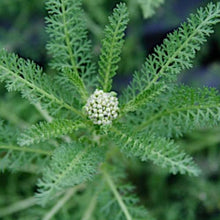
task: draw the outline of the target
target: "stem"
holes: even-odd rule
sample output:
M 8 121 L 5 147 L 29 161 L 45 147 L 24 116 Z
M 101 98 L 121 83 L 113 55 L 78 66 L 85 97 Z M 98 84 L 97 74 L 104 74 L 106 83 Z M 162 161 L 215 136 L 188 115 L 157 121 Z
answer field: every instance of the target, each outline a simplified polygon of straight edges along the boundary
M 47 111 L 43 109 L 42 108 L 40 104 L 41 103 L 38 103 L 34 104 L 34 105 L 37 110 L 43 117 L 47 122 L 52 122 L 53 118 L 54 117 L 51 117 Z
M 35 205 L 36 203 L 36 201 L 34 197 L 33 197 L 26 199 L 15 203 L 8 207 L 0 209 L 0 217 L 2 217 L 13 214 L 14 213 L 21 211 Z
M 49 220 L 55 216 L 55 215 L 65 204 L 77 191 L 85 187 L 83 186 L 85 185 L 80 184 L 82 185 L 79 185 L 66 191 L 65 195 L 61 198 L 49 212 L 45 214 L 43 218 L 41 219 L 44 220 Z
M 132 220 L 132 218 L 124 202 L 123 203 L 123 198 L 122 200 L 121 196 L 117 190 L 117 189 L 113 181 L 106 171 L 103 171 L 103 174 L 108 184 L 117 200 L 119 204 L 119 205 L 124 213 L 125 216 L 127 220 Z
M 39 149 L 35 149 L 26 147 L 22 147 L 9 145 L 1 145 L 0 148 L 1 149 L 14 150 L 19 151 L 30 152 L 39 154 L 46 155 L 50 156 L 52 152 Z
M 90 220 L 90 219 L 95 208 L 97 203 L 97 199 L 98 193 L 97 191 L 92 198 L 87 209 L 85 213 L 81 219 L 82 220 Z

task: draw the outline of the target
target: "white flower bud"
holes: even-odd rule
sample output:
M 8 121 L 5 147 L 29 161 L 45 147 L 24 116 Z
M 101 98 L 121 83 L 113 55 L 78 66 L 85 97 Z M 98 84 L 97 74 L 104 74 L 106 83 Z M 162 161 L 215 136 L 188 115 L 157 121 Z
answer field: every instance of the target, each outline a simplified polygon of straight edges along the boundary
M 88 116 L 93 122 L 94 124 L 103 125 L 111 124 L 113 119 L 117 118 L 119 109 L 118 106 L 118 100 L 115 92 L 107 93 L 101 90 L 95 90 L 95 91 L 90 97 L 87 101 L 87 103 L 84 108 Z

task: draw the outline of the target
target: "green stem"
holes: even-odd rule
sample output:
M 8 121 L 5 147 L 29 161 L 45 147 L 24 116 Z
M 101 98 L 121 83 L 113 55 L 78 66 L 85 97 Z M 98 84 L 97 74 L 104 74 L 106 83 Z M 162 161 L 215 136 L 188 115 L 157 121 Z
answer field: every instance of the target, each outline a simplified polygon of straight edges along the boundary
M 40 103 L 38 103 L 34 104 L 34 105 L 37 110 L 43 117 L 47 122 L 52 122 L 53 118 L 53 117 L 50 116 L 48 112 L 41 107 Z
M 55 216 L 55 215 L 65 204 L 77 191 L 82 189 L 83 187 L 84 189 L 84 185 L 80 184 L 82 185 L 79 185 L 66 191 L 66 193 L 64 195 L 55 205 L 48 213 L 46 213 L 42 219 L 43 220 L 49 220 Z
M 1 144 L 0 149 L 12 150 L 19 151 L 28 152 L 40 154 L 50 156 L 52 152 L 39 149 L 33 148 L 23 147 L 8 145 L 2 145 Z
M 33 197 L 26 199 L 15 203 L 8 207 L 0 209 L 0 217 L 2 217 L 13 214 L 14 213 L 18 212 L 33 206 L 36 204 L 36 201 L 34 197 Z
M 85 212 L 85 213 L 81 219 L 82 220 L 90 220 L 93 212 L 95 209 L 97 203 L 97 199 L 98 193 L 97 191 L 93 196 L 86 211 Z
M 104 177 L 106 180 L 115 197 L 116 197 L 116 199 L 124 214 L 127 220 L 132 220 L 132 218 L 124 202 L 123 203 L 123 198 L 122 200 L 121 196 L 117 190 L 117 189 L 113 181 L 109 175 L 108 175 L 107 171 L 104 170 L 103 173 Z

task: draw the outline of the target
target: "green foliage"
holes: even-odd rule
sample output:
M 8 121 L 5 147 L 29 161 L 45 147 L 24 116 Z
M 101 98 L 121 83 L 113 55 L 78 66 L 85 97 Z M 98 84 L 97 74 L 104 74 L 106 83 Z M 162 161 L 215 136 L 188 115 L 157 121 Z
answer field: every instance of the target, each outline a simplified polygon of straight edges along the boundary
M 75 89 L 79 92 L 83 99 L 87 100 L 87 93 L 86 88 L 82 79 L 87 77 L 91 78 L 94 67 L 91 63 L 91 52 L 90 54 L 91 44 L 87 37 L 87 33 L 85 19 L 82 12 L 81 7 L 81 1 L 77 0 L 72 1 L 70 0 L 63 1 L 51 0 L 46 2 L 46 7 L 48 10 L 49 17 L 46 18 L 47 27 L 47 31 L 50 37 L 50 40 L 47 45 L 48 52 L 54 57 L 51 62 L 51 66 L 59 71 L 63 74 L 72 82 L 75 87 Z
M 192 63 L 196 53 L 209 35 L 213 32 L 213 25 L 219 22 L 220 14 L 220 4 L 215 5 L 211 3 L 205 8 L 200 8 L 197 12 L 197 14 L 192 14 L 188 20 L 177 30 L 167 36 L 162 45 L 156 47 L 154 53 L 148 57 L 140 72 L 136 73 L 132 82 L 124 94 L 123 98 L 126 102 L 123 107 L 123 112 L 135 111 L 140 107 L 153 100 L 160 94 L 170 89 L 170 83 L 174 82 L 181 71 L 192 67 Z
M 179 148 L 175 143 L 164 138 L 159 137 L 155 137 L 154 134 L 150 133 L 146 134 L 142 133 L 142 135 L 135 135 L 128 132 L 114 131 L 117 135 L 115 138 L 116 143 L 123 153 L 130 157 L 138 157 L 143 161 L 150 160 L 157 165 L 163 168 L 167 168 L 171 173 L 175 174 L 177 173 L 193 175 L 197 176 L 200 172 L 199 168 L 195 164 L 192 158 L 184 153 Z
M 118 69 L 128 18 L 127 8 L 124 3 L 118 4 L 109 20 L 110 24 L 106 26 L 105 33 L 100 54 L 99 69 L 96 74 L 95 65 L 91 60 L 91 43 L 87 38 L 86 26 L 80 0 L 47 0 L 46 5 L 49 14 L 46 20 L 49 39 L 47 46 L 48 52 L 52 57 L 51 66 L 57 75 L 53 76 L 44 73 L 40 67 L 31 61 L 23 59 L 4 50 L 0 50 L 0 81 L 4 83 L 8 91 L 18 92 L 34 106 L 37 111 L 28 117 L 15 110 L 16 117 L 6 114 L 8 107 L 3 105 L 0 115 L 14 126 L 0 124 L 0 165 L 2 170 L 7 170 L 36 173 L 40 174 L 36 196 L 38 204 L 41 204 L 47 208 L 38 207 L 35 199 L 31 198 L 32 203 L 28 207 L 28 197 L 3 210 L 4 215 L 18 216 L 22 219 L 34 219 L 29 216 L 36 216 L 36 219 L 82 219 L 113 220 L 152 219 L 135 194 L 132 184 L 127 184 L 127 173 L 136 166 L 146 172 L 151 168 L 149 161 L 158 166 L 152 166 L 154 170 L 160 170 L 159 181 L 155 181 L 158 185 L 164 183 L 169 171 L 173 174 L 186 174 L 198 176 L 200 170 L 191 157 L 180 149 L 174 138 L 178 137 L 189 131 L 201 128 L 218 127 L 220 119 L 220 97 L 218 91 L 210 88 L 194 89 L 176 84 L 177 76 L 182 70 L 191 68 L 196 53 L 209 35 L 213 32 L 214 25 L 220 21 L 220 3 L 215 4 L 210 3 L 205 7 L 200 9 L 187 20 L 179 29 L 168 35 L 161 46 L 157 46 L 153 54 L 148 57 L 141 70 L 135 74 L 133 81 L 120 98 L 120 112 L 111 112 L 116 118 L 111 124 L 99 126 L 89 119 L 84 107 L 87 101 L 91 101 L 91 115 L 95 116 L 98 110 L 101 116 L 108 115 L 110 110 L 108 106 L 113 105 L 117 107 L 118 102 L 116 96 L 108 102 L 97 97 L 97 102 L 90 98 L 97 86 L 97 77 L 104 92 L 110 92 L 112 85 L 112 80 Z M 13 200 L 5 203 L 0 196 L 0 204 L 9 204 L 17 201 L 16 191 L 12 196 Z M 159 212 L 146 203 L 156 216 Z M 25 212 L 18 215 L 15 213 L 30 208 Z M 106 103 L 104 107 L 100 104 L 100 100 Z M 35 120 L 31 119 L 33 115 L 37 116 Z M 71 200 L 74 194 L 77 199 Z M 204 165 L 198 164 L 204 170 Z M 14 104 L 23 102 L 16 102 L 12 99 Z M 176 210 L 174 205 L 171 210 Z M 47 122 L 41 120 L 45 118 Z
M 47 123 L 43 122 L 37 125 L 35 125 L 28 129 L 18 137 L 18 142 L 21 146 L 34 144 L 37 143 L 48 140 L 48 139 L 53 138 L 59 137 L 77 130 L 81 127 L 85 127 L 86 126 L 79 121 L 63 120 L 54 120 L 53 122 L 49 123 Z
M 125 182 L 126 176 L 124 175 L 125 171 L 121 168 L 114 168 L 110 167 L 106 168 L 105 166 L 103 173 L 105 174 L 103 176 L 105 183 L 100 194 L 101 199 L 99 200 L 101 204 L 99 204 L 101 210 L 104 214 L 104 217 L 110 220 L 119 220 L 124 219 L 124 214 L 127 220 L 133 220 L 131 219 L 140 220 L 149 220 L 153 219 L 148 213 L 144 207 L 139 204 L 140 202 L 134 192 L 134 187 L 129 183 Z
M 159 134 L 161 136 L 173 137 L 177 137 L 181 136 L 185 133 L 190 131 L 194 129 L 213 127 L 219 124 L 220 118 L 220 100 L 219 93 L 216 89 L 212 88 L 195 89 L 185 86 L 183 86 L 174 88 L 171 94 L 163 96 L 159 99 L 158 104 L 151 108 L 143 108 L 138 112 L 140 120 L 134 120 L 135 116 L 131 114 L 129 117 L 132 123 L 137 125 L 136 132 L 144 131 L 148 133 L 151 132 Z
M 145 19 L 150 17 L 154 15 L 155 14 L 155 10 L 162 4 L 164 3 L 164 0 L 138 0 L 139 3 L 143 12 L 143 15 Z
M 101 162 L 102 158 L 102 150 L 94 146 L 86 146 L 85 144 L 81 144 L 72 142 L 72 143 L 62 146 L 53 152 L 52 159 L 50 165 L 44 169 L 43 173 L 44 173 L 43 177 L 38 183 L 39 190 L 37 195 L 40 204 L 45 204 L 49 200 L 53 199 L 54 195 L 55 197 L 58 192 L 58 195 L 64 189 L 81 183 L 85 181 L 91 180 L 93 176 L 97 171 L 97 165 Z
M 38 173 L 39 172 L 40 172 L 44 165 L 48 163 L 48 160 L 51 153 L 51 148 L 53 148 L 49 145 L 33 146 L 30 148 L 24 147 L 20 147 L 16 145 L 17 131 L 13 128 L 9 126 L 3 125 L 1 125 L 0 130 L 0 154 L 3 154 L 4 156 L 0 161 L 0 169 L 3 171 L 7 169 L 14 171 L 24 170 L 23 171 Z
M 99 81 L 104 91 L 107 92 L 111 90 L 112 82 L 112 77 L 115 76 L 116 72 L 118 68 L 118 63 L 120 60 L 120 56 L 122 48 L 124 41 L 123 39 L 125 30 L 128 22 L 128 14 L 127 9 L 125 4 L 119 4 L 110 18 L 109 16 L 109 21 L 110 25 L 106 26 L 105 33 L 105 37 L 102 43 L 102 47 L 99 64 L 99 72 L 100 76 Z
M 28 99 L 32 104 L 41 103 L 43 108 L 49 109 L 51 114 L 56 114 L 60 109 L 64 109 L 69 110 L 76 114 L 81 115 L 81 113 L 72 106 L 72 101 L 68 94 L 61 94 L 58 88 L 54 89 L 52 80 L 47 75 L 43 73 L 41 68 L 29 60 L 25 61 L 24 59 L 20 58 L 16 55 L 10 54 L 4 50 L 1 50 L 0 55 L 0 80 L 6 82 L 6 86 L 9 91 L 17 91 L 21 92 L 23 97 Z M 70 103 L 65 102 L 67 98 Z

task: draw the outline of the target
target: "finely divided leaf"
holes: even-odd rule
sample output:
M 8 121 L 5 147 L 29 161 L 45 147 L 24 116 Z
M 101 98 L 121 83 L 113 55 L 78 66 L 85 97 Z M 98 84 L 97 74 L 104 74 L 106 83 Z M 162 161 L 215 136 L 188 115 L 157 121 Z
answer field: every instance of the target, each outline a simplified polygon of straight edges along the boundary
M 151 160 L 155 164 L 164 168 L 168 169 L 171 173 L 175 174 L 177 173 L 193 175 L 197 176 L 200 172 L 200 171 L 193 161 L 194 160 L 179 149 L 179 148 L 174 142 L 164 138 L 156 137 L 152 134 L 141 133 L 143 135 L 134 135 L 130 132 L 122 132 L 114 129 L 114 133 L 113 137 L 123 153 L 130 157 L 137 157 L 141 159 L 141 161 Z
M 30 128 L 26 129 L 26 131 L 19 136 L 18 139 L 18 144 L 22 146 L 27 145 L 29 145 L 42 142 L 51 138 L 61 137 L 63 135 L 70 133 L 79 129 L 85 126 L 82 122 L 62 119 L 56 119 L 50 123 L 44 122 L 42 122 L 36 125 L 34 125 Z
M 177 30 L 176 30 L 165 39 L 162 45 L 156 47 L 154 53 L 148 57 L 141 70 L 135 74 L 134 78 L 131 84 L 124 93 L 123 100 L 126 102 L 123 107 L 122 112 L 134 111 L 146 104 L 154 98 L 171 88 L 169 84 L 176 81 L 177 76 L 181 71 L 192 67 L 193 59 L 196 53 L 209 35 L 213 33 L 213 26 L 220 21 L 220 2 L 216 4 L 210 3 L 204 8 L 199 9 L 196 14 L 192 14 L 188 20 Z
M 85 21 L 84 14 L 81 8 L 81 0 L 48 0 L 46 4 L 48 11 L 49 16 L 46 19 L 47 27 L 47 31 L 49 35 L 50 39 L 47 45 L 48 52 L 53 56 L 51 66 L 55 69 L 62 72 L 63 77 L 72 82 L 75 87 L 75 90 L 80 93 L 80 94 L 85 101 L 87 98 L 87 91 L 84 83 L 87 79 L 87 83 L 90 84 L 91 82 L 91 77 L 94 72 L 94 67 L 91 63 L 91 42 L 87 38 L 86 22 Z
M 49 113 L 53 115 L 58 113 L 62 109 L 72 112 L 77 115 L 82 115 L 82 113 L 72 106 L 72 102 L 68 103 L 71 99 L 66 100 L 68 95 L 63 95 L 55 83 L 47 75 L 43 73 L 42 69 L 34 63 L 28 60 L 27 61 L 21 58 L 14 54 L 8 53 L 4 50 L 0 50 L 0 82 L 3 81 L 6 83 L 6 86 L 9 91 L 18 91 L 22 93 L 22 96 L 26 98 L 33 104 L 41 103 L 41 106 L 49 111 Z
M 118 64 L 120 60 L 120 56 L 122 48 L 124 41 L 123 39 L 125 30 L 128 22 L 128 14 L 126 5 L 121 3 L 122 4 L 117 5 L 116 9 L 114 9 L 114 13 L 113 14 L 109 19 L 110 24 L 106 26 L 105 33 L 105 37 L 103 41 L 102 42 L 102 46 L 99 64 L 99 81 L 102 86 L 103 90 L 106 92 L 110 91 L 112 86 L 112 79 L 115 75 L 118 68 Z
M 140 123 L 135 130 L 137 132 L 143 131 L 147 133 L 153 132 L 161 136 L 171 137 L 175 136 L 176 137 L 182 136 L 182 134 L 190 131 L 194 129 L 204 128 L 217 126 L 220 121 L 220 97 L 219 93 L 216 89 L 212 88 L 195 89 L 185 86 L 175 87 L 174 91 L 167 97 L 161 97 L 167 102 L 161 101 L 162 105 L 158 107 L 157 112 L 155 112 L 155 109 L 143 109 L 141 115 L 136 117 L 136 122 L 139 121 Z
M 97 172 L 98 166 L 101 161 L 103 157 L 102 153 L 103 153 L 102 149 L 98 148 L 94 146 L 89 146 L 82 144 L 73 142 L 60 147 L 54 151 L 50 165 L 44 169 L 44 173 L 42 179 L 39 180 L 38 187 L 39 187 L 37 196 L 39 200 L 39 203 L 43 205 L 46 204 L 49 200 L 53 199 L 56 195 L 63 191 L 65 188 L 73 186 L 92 179 L 92 178 Z
M 7 170 L 18 171 L 37 172 L 37 173 L 41 172 L 42 169 L 47 163 L 52 151 L 52 147 L 48 144 L 46 145 L 27 147 L 21 147 L 16 145 L 17 131 L 17 130 L 9 126 L 4 125 L 0 127 L 0 170 L 3 171 L 7 169 Z

